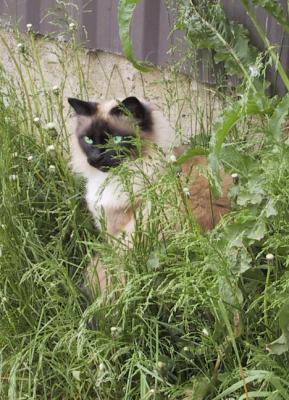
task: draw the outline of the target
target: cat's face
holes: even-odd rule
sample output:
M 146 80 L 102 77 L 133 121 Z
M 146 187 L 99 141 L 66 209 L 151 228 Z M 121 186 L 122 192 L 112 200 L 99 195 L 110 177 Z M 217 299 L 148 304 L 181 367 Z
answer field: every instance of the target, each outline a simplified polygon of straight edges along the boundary
M 152 113 L 149 107 L 135 97 L 129 97 L 121 102 L 114 101 L 107 101 L 100 103 L 88 102 L 69 97 L 68 101 L 75 111 L 78 118 L 78 125 L 76 130 L 76 134 L 79 147 L 86 158 L 89 165 L 106 173 L 110 168 L 115 167 L 126 159 L 137 158 L 141 147 L 141 142 L 147 140 L 152 141 L 153 131 L 153 122 Z

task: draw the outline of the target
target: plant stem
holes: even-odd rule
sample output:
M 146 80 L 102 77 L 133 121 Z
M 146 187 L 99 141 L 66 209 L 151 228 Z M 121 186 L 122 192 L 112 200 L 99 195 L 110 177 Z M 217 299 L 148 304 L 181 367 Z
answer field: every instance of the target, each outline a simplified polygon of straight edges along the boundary
M 249 16 L 255 27 L 259 36 L 263 42 L 274 62 L 276 66 L 278 72 L 287 90 L 289 91 L 289 79 L 280 61 L 278 56 L 275 52 L 270 43 L 264 31 L 258 21 L 255 15 L 252 11 L 249 4 L 248 0 L 241 0 L 241 2 L 244 8 Z

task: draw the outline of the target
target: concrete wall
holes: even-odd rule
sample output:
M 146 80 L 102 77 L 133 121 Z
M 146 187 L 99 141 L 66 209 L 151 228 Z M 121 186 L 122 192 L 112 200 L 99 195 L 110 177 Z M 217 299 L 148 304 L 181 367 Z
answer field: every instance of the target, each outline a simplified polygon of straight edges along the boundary
M 63 101 L 66 117 L 69 122 L 69 109 L 67 105 L 66 98 L 70 96 L 80 97 L 85 99 L 96 100 L 115 98 L 121 99 L 131 95 L 143 97 L 160 107 L 167 116 L 179 135 L 186 138 L 199 132 L 202 125 L 204 130 L 209 124 L 218 106 L 217 98 L 211 89 L 204 86 L 185 76 L 175 73 L 171 70 L 154 69 L 147 73 L 139 73 L 124 57 L 102 51 L 92 52 L 81 48 L 74 42 L 51 41 L 43 38 L 37 39 L 30 35 L 18 36 L 13 33 L 2 30 L 0 40 L 1 62 L 7 72 L 17 84 L 19 79 L 15 64 L 3 43 L 3 39 L 8 43 L 9 47 L 15 54 L 16 59 L 25 77 L 29 89 L 31 85 L 30 74 L 37 89 L 38 95 L 43 97 L 44 89 L 38 71 L 37 62 L 39 58 L 47 92 L 51 92 L 54 86 L 59 86 L 63 91 L 63 100 L 58 99 L 57 101 Z M 19 42 L 25 46 L 24 55 L 18 47 Z M 31 99 L 33 99 L 33 90 L 31 90 Z M 44 112 L 41 118 L 45 118 Z

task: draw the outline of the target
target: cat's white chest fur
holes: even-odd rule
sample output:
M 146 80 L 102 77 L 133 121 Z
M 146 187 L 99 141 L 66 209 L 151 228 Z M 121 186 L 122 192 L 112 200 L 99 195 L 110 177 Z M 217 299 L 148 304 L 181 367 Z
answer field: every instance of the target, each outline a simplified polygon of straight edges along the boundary
M 121 186 L 117 179 L 109 177 L 107 173 L 104 173 L 98 170 L 97 173 L 87 179 L 86 188 L 86 201 L 89 209 L 92 213 L 94 217 L 95 221 L 98 227 L 100 224 L 100 219 L 108 214 L 110 210 L 116 210 L 124 208 L 128 203 L 128 196 L 121 190 Z

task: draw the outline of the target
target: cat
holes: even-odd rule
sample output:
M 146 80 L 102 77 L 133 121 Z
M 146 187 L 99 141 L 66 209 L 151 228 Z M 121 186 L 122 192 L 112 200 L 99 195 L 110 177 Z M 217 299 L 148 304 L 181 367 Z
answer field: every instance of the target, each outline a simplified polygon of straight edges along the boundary
M 129 235 L 133 232 L 133 214 L 127 192 L 123 191 L 118 180 L 109 171 L 131 156 L 130 169 L 139 168 L 137 138 L 142 142 L 141 149 L 143 160 L 140 167 L 145 170 L 146 176 L 153 176 L 156 165 L 153 146 L 154 145 L 163 150 L 164 155 L 168 152 L 175 138 L 174 133 L 168 122 L 164 118 L 161 112 L 148 103 L 139 100 L 135 97 L 129 97 L 121 102 L 113 100 L 99 103 L 87 102 L 69 97 L 68 102 L 76 112 L 77 120 L 76 132 L 71 138 L 72 155 L 71 159 L 72 169 L 86 178 L 86 202 L 94 218 L 96 224 L 100 229 L 100 219 L 104 214 L 107 232 L 111 236 L 116 237 L 125 232 Z M 142 184 L 138 178 L 133 182 L 135 194 L 140 197 Z
M 126 237 L 128 245 L 132 246 L 132 238 L 134 231 L 136 209 L 141 209 L 145 219 L 149 217 L 149 205 L 142 202 L 142 193 L 143 183 L 136 172 L 131 184 L 135 199 L 132 206 L 128 193 L 123 188 L 114 170 L 125 160 L 128 164 L 131 172 L 142 170 L 145 176 L 152 181 L 156 175 L 156 169 L 159 173 L 165 167 L 159 162 L 158 152 L 167 155 L 171 153 L 176 141 L 176 135 L 161 111 L 146 101 L 133 97 L 128 97 L 121 101 L 114 100 L 99 102 L 90 102 L 72 98 L 67 99 L 77 115 L 77 124 L 75 132 L 71 137 L 71 162 L 73 170 L 86 178 L 86 199 L 87 205 L 93 216 L 97 227 L 101 230 L 101 220 L 104 219 L 106 234 L 110 237 L 115 238 Z M 228 193 L 232 183 L 231 177 L 222 174 L 223 196 L 217 200 L 212 199 L 206 173 L 207 157 L 196 157 L 182 165 L 182 170 L 184 174 L 191 177 L 190 196 L 192 211 L 202 230 L 206 231 L 213 228 L 219 221 L 221 216 L 230 211 L 230 205 Z M 105 269 L 97 257 L 88 272 L 89 280 L 96 281 L 90 274 L 97 272 L 100 286 L 102 290 L 106 285 Z M 176 151 L 176 155 L 181 152 L 179 147 Z

